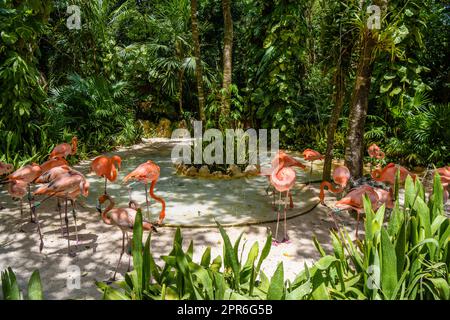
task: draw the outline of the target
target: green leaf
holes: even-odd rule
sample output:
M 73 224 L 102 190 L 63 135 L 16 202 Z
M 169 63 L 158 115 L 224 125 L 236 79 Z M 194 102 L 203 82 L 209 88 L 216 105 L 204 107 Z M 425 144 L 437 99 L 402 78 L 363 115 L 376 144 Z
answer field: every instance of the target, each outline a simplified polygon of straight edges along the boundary
M 28 287 L 28 299 L 31 300 L 43 300 L 43 294 L 41 281 L 39 271 L 37 270 L 32 273 L 32 274 L 29 280 Z
M 390 92 L 390 96 L 398 95 L 402 90 L 400 87 L 398 87 L 396 88 Z
M 204 252 L 202 256 L 200 265 L 206 268 L 208 268 L 210 264 L 211 258 L 211 249 L 212 248 L 208 247 L 207 248 Z
M 318 268 L 317 269 L 321 270 L 325 270 L 329 268 L 334 262 L 339 261 L 338 259 L 332 256 L 328 255 L 324 257 L 323 257 L 317 262 L 316 262 L 314 266 Z
M 3 271 L 1 276 L 2 280 L 2 284 L 3 298 L 5 300 L 20 300 L 21 296 L 19 287 L 14 273 L 12 269 L 8 268 L 7 270 Z
M 433 286 L 432 285 L 433 289 L 437 291 L 437 294 L 441 300 L 450 300 L 450 283 L 448 283 L 445 279 L 441 278 L 429 278 L 431 279 L 427 279 L 432 282 Z
M 139 208 L 136 214 L 135 221 L 133 229 L 132 250 L 133 261 L 134 271 L 136 272 L 135 277 L 132 277 L 135 293 L 139 299 L 142 297 L 143 285 L 142 280 L 143 282 L 143 264 L 142 241 L 143 230 L 142 225 L 142 212 Z
M 240 269 L 239 264 L 232 245 L 230 240 L 227 234 L 221 225 L 217 222 L 216 222 L 219 228 L 219 230 L 221 234 L 224 241 L 225 250 L 224 254 L 225 254 L 227 259 L 231 265 L 232 270 L 234 275 L 234 282 L 236 290 L 239 290 L 239 275 Z
M 283 262 L 279 263 L 275 272 L 271 280 L 267 295 L 267 300 L 280 300 L 283 298 L 284 292 L 284 277 Z
M 286 300 L 300 300 L 304 299 L 307 295 L 311 293 L 312 289 L 312 285 L 309 279 L 306 282 L 298 287 L 292 291 L 286 294 Z
M 392 294 L 396 287 L 397 283 L 397 259 L 394 245 L 390 242 L 389 235 L 384 226 L 381 230 L 381 286 L 384 293 L 389 299 L 393 299 Z
M 256 274 L 257 276 L 259 272 L 262 264 L 263 262 L 268 256 L 270 252 L 272 243 L 272 235 L 273 234 L 269 233 L 266 239 L 266 241 L 261 253 L 261 255 L 257 264 L 256 269 Z

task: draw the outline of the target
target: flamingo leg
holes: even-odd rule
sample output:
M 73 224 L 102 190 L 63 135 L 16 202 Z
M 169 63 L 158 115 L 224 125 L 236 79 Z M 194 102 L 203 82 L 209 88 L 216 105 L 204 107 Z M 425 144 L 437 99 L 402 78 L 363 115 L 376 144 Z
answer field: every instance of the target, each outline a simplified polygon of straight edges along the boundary
M 27 196 L 30 208 L 30 222 L 32 223 L 36 223 L 36 222 L 33 216 L 32 203 L 33 197 L 32 199 L 31 192 L 31 187 L 32 186 L 28 185 L 28 194 Z
M 310 184 L 312 179 L 313 163 L 315 161 L 311 161 L 311 165 L 309 175 L 308 181 L 308 185 Z
M 107 179 L 105 175 L 104 193 L 106 196 L 107 193 Z
M 122 249 L 117 266 L 116 266 L 114 274 L 112 278 L 113 281 L 115 281 L 117 271 L 120 265 L 121 260 L 125 250 L 125 232 L 121 232 L 123 233 L 122 240 Z
M 145 192 L 146 198 L 147 214 L 147 219 L 150 219 L 149 202 L 148 197 L 148 190 L 147 183 L 145 183 Z
M 20 202 L 20 209 L 21 219 L 23 216 L 23 200 L 21 197 Z
M 131 268 L 131 252 L 129 255 L 128 263 L 127 272 L 130 272 Z M 126 232 L 127 243 L 128 245 L 129 241 L 128 232 L 127 234 Z
M 76 246 L 78 246 L 79 240 L 78 235 L 77 218 L 76 212 L 75 209 L 75 200 L 73 200 L 71 199 L 72 210 L 72 214 L 74 219 L 75 230 L 76 240 Z
M 68 252 L 69 256 L 73 256 L 75 255 L 71 252 L 70 243 L 70 238 L 69 223 L 67 213 L 67 198 L 65 198 L 65 221 L 67 233 L 68 248 Z
M 288 193 L 290 200 L 290 209 L 293 209 L 294 207 L 292 194 L 288 191 Z
M 34 217 L 37 225 L 38 232 L 40 237 L 40 244 L 39 249 L 41 253 L 42 251 L 44 246 L 43 237 L 41 230 L 39 221 L 36 209 L 33 205 L 31 208 L 32 216 L 34 213 Z
M 360 214 L 357 210 L 357 222 L 356 227 L 355 238 L 358 239 L 358 233 L 360 218 Z
M 57 200 L 57 206 L 59 214 L 60 220 L 61 232 L 63 238 L 64 236 L 64 229 L 61 208 L 62 210 L 61 205 L 59 197 Z
M 290 195 L 289 189 L 286 193 L 285 203 L 284 208 L 284 237 L 282 242 L 285 243 L 289 242 L 289 238 L 287 234 L 287 214 L 288 198 Z M 291 199 L 292 201 L 292 196 Z M 281 193 L 280 194 L 281 196 Z
M 277 221 L 275 237 L 274 242 L 276 245 L 278 242 L 278 231 L 279 227 L 280 213 L 280 203 L 277 207 Z M 281 203 L 282 196 L 280 191 L 280 195 L 279 199 Z
M 337 232 L 339 229 L 339 228 L 336 217 L 333 210 L 331 210 L 330 214 L 334 222 L 336 229 Z

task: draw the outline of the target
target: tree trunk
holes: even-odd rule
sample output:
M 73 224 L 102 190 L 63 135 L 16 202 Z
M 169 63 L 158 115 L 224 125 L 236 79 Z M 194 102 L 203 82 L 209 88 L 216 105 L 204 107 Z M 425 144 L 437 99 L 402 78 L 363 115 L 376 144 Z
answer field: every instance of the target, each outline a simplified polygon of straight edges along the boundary
M 232 60 L 233 38 L 233 23 L 231 13 L 231 0 L 222 0 L 223 13 L 224 19 L 224 38 L 223 61 L 223 83 L 222 88 L 224 92 L 222 96 L 222 115 L 227 125 L 229 118 L 230 112 L 231 96 L 230 87 L 232 83 Z
M 204 109 L 205 105 L 205 98 L 203 84 L 203 74 L 201 62 L 201 53 L 199 36 L 198 19 L 198 9 L 197 0 L 191 0 L 191 10 L 192 30 L 192 34 L 194 47 L 194 51 L 196 64 L 196 71 L 195 69 L 197 84 L 198 98 L 199 110 L 199 114 L 200 120 L 204 121 L 205 119 Z
M 345 163 L 354 179 L 360 178 L 363 174 L 363 165 L 364 147 L 363 143 L 365 123 L 368 109 L 368 100 L 370 92 L 371 79 L 373 68 L 373 55 L 376 44 L 376 41 L 371 30 L 365 29 L 362 41 L 361 55 L 359 59 L 357 71 L 355 79 L 355 85 L 352 97 L 351 106 L 349 117 L 349 123 L 347 144 L 345 154 Z
M 328 124 L 327 133 L 327 148 L 326 148 L 324 165 L 323 174 L 323 181 L 331 181 L 331 172 L 333 156 L 333 152 L 335 137 L 335 133 L 337 129 L 339 120 L 343 107 L 345 99 L 345 74 L 347 70 L 344 70 L 341 61 L 337 68 L 335 75 L 335 80 L 336 92 L 334 100 L 335 101 L 335 105 L 332 111 L 331 117 Z

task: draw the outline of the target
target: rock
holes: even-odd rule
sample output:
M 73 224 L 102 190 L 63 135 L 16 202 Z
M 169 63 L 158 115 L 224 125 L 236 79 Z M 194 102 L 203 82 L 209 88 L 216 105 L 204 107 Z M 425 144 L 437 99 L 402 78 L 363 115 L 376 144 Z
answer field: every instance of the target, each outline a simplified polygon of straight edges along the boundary
M 183 173 L 184 169 L 182 164 L 176 164 L 175 166 L 176 170 L 176 174 L 178 174 L 178 175 Z
M 229 166 L 227 170 L 227 173 L 231 175 L 229 176 L 236 177 L 242 177 L 243 175 L 240 168 L 237 165 L 233 164 Z
M 219 171 L 216 171 L 212 173 L 212 177 L 213 176 L 217 178 L 221 178 L 223 177 L 223 173 Z
M 186 176 L 190 176 L 192 177 L 197 175 L 198 174 L 198 170 L 193 166 L 189 167 L 187 170 L 186 169 L 184 173 Z
M 171 127 L 172 125 L 171 121 L 165 118 L 164 118 L 162 119 L 161 119 L 157 127 L 156 131 L 157 137 L 170 138 L 172 133 Z
M 203 166 L 199 169 L 198 174 L 201 177 L 209 177 L 210 175 L 210 171 L 208 166 L 205 165 Z
M 246 175 L 253 176 L 258 174 L 259 172 L 259 171 L 256 165 L 248 165 L 245 170 L 244 172 Z

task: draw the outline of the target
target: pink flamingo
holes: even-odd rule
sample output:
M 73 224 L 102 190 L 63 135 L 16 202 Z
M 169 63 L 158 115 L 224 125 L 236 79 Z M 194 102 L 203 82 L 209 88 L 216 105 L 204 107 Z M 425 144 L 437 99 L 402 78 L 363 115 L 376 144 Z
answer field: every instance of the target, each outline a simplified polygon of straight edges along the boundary
M 0 161 L 0 177 L 7 174 L 11 173 L 14 169 L 13 165 L 4 163 Z M 4 206 L 0 205 L 0 210 L 4 208 L 2 207 Z M 4 184 L 6 182 L 0 182 L 0 184 Z M 21 216 L 22 214 L 22 206 L 21 207 Z M 20 204 L 22 205 L 22 203 Z
M 148 187 L 148 183 L 151 182 L 150 192 L 149 193 L 152 198 L 161 203 L 162 207 L 157 225 L 161 225 L 165 217 L 165 209 L 166 205 L 164 199 L 155 195 L 154 192 L 154 188 L 160 175 L 160 167 L 150 160 L 140 165 L 134 170 L 130 173 L 124 178 L 123 182 L 126 183 L 131 180 L 135 180 L 144 183 L 145 187 L 146 200 L 147 208 L 147 213 L 149 216 L 149 204 L 147 192 Z
M 30 184 L 33 182 L 41 175 L 42 171 L 41 167 L 37 163 L 32 163 L 21 168 L 10 174 L 7 178 L 8 182 L 17 181 L 21 181 L 27 183 L 28 195 L 28 203 L 29 201 L 31 219 L 29 220 L 33 223 L 36 223 L 37 217 L 33 216 L 32 207 L 32 201 L 34 200 L 31 195 L 31 188 Z M 22 201 L 21 204 L 22 206 Z
M 97 176 L 104 177 L 105 181 L 104 192 L 106 195 L 107 181 L 114 182 L 117 178 L 117 171 L 120 170 L 122 160 L 119 156 L 115 155 L 110 158 L 105 156 L 100 156 L 94 159 L 91 164 L 91 172 L 95 172 Z M 115 168 L 117 164 L 118 169 Z
M 270 182 L 279 193 L 280 191 L 280 200 L 281 202 L 283 192 L 286 192 L 286 195 L 284 209 L 284 237 L 282 242 L 288 242 L 289 240 L 287 233 L 287 219 L 286 215 L 287 205 L 288 198 L 290 191 L 295 184 L 296 176 L 295 170 L 291 167 L 285 167 L 285 158 L 280 158 L 277 165 L 270 176 Z M 277 222 L 275 238 L 274 243 L 277 244 L 279 222 L 280 218 L 280 211 L 278 207 L 277 212 Z
M 57 158 L 53 158 L 41 164 L 40 167 L 42 171 L 42 174 L 46 173 L 48 171 L 53 168 L 62 166 L 66 165 L 67 167 L 68 163 L 64 158 L 60 157 L 55 157 Z
M 381 160 L 385 158 L 385 154 L 375 143 L 371 145 L 370 145 L 368 149 L 368 153 L 371 159 L 374 159 Z M 370 162 L 370 171 L 372 174 L 372 162 Z
M 0 176 L 2 176 L 11 173 L 14 169 L 13 165 L 5 163 L 0 161 Z
M 60 175 L 67 173 L 72 170 L 69 166 L 65 165 L 61 166 L 55 167 L 47 171 L 37 178 L 35 182 L 38 184 L 41 184 L 48 183 L 54 180 Z
M 128 208 L 114 208 L 115 204 L 112 198 L 109 195 L 105 194 L 98 198 L 98 202 L 101 206 L 105 201 L 109 201 L 109 204 L 106 209 L 102 212 L 99 206 L 97 209 L 102 216 L 103 222 L 108 225 L 113 225 L 118 227 L 122 232 L 122 248 L 117 266 L 116 266 L 114 274 L 111 280 L 115 281 L 116 274 L 120 264 L 123 255 L 125 251 L 125 237 L 129 242 L 128 232 L 132 233 L 135 221 L 138 205 L 134 201 L 130 201 L 130 204 Z M 156 228 L 149 222 L 144 220 L 142 226 L 144 230 L 149 231 L 153 231 L 157 232 Z M 128 271 L 130 268 L 130 257 L 129 259 L 128 266 Z M 133 204 L 134 208 L 131 207 L 131 204 Z
M 28 184 L 28 183 L 22 180 L 10 180 L 8 184 L 8 192 L 10 196 L 14 199 L 15 198 L 20 200 L 20 211 L 22 217 L 23 215 L 23 197 L 27 194 Z
M 338 166 L 333 172 L 333 181 L 341 187 L 335 189 L 331 183 L 327 181 L 323 181 L 320 186 L 320 193 L 319 197 L 322 204 L 324 204 L 324 190 L 327 186 L 329 192 L 330 191 L 334 193 L 342 193 L 345 189 L 347 185 L 350 178 L 350 172 L 347 167 L 343 166 Z
M 358 233 L 360 217 L 360 213 L 364 213 L 364 209 L 363 196 L 366 195 L 368 196 L 372 206 L 372 210 L 376 210 L 384 203 L 389 209 L 394 207 L 393 193 L 391 188 L 389 192 L 379 188 L 374 188 L 368 185 L 364 185 L 350 191 L 345 197 L 338 201 L 335 205 L 339 210 L 355 210 L 357 213 L 357 223 L 355 237 L 358 238 Z
M 72 213 L 74 218 L 76 238 L 76 242 L 78 243 L 77 221 L 75 209 L 75 200 L 81 193 L 84 197 L 88 197 L 89 187 L 89 183 L 82 174 L 74 170 L 72 170 L 66 173 L 61 174 L 49 183 L 40 187 L 35 191 L 34 195 L 48 195 L 41 203 L 52 197 L 57 197 L 65 200 L 65 221 L 68 238 L 68 251 L 70 256 L 74 256 L 76 254 L 71 252 L 70 245 L 70 239 L 67 212 L 67 203 L 70 199 L 72 206 Z M 36 206 L 32 208 L 35 210 Z
M 324 159 L 323 155 L 322 155 L 318 152 L 312 149 L 308 148 L 303 151 L 303 156 L 305 160 L 311 162 L 311 166 L 310 171 L 308 184 L 311 183 L 311 180 L 313 168 L 313 162 L 317 160 L 321 160 Z
M 77 151 L 78 141 L 77 137 L 73 137 L 71 141 L 71 144 L 65 143 L 60 144 L 55 147 L 51 153 L 49 157 L 50 159 L 56 157 L 67 158 L 67 156 L 71 155 L 75 155 Z
M 337 202 L 334 206 L 340 210 L 355 210 L 357 213 L 357 223 L 355 237 L 358 238 L 358 231 L 360 218 L 360 214 L 364 213 L 363 196 L 366 195 L 368 196 L 374 210 L 378 209 L 378 195 L 372 187 L 367 185 L 364 185 L 352 190 L 343 198 Z
M 41 167 L 38 164 L 34 163 L 33 164 L 27 165 L 21 168 L 10 174 L 7 178 L 9 181 L 14 180 L 22 180 L 28 183 L 30 183 L 34 181 L 38 177 L 41 175 L 42 171 Z
M 299 161 L 288 155 L 283 151 L 279 150 L 272 160 L 271 163 L 271 168 L 263 168 L 261 171 L 260 175 L 265 176 L 267 177 L 269 181 L 269 185 L 266 189 L 266 194 L 270 193 L 269 192 L 269 189 L 271 185 L 270 181 L 270 177 L 274 170 L 282 159 L 283 162 L 285 167 L 298 167 L 304 170 L 306 170 L 306 166 L 305 166 Z M 290 206 L 291 210 L 294 207 L 293 202 L 292 195 L 293 194 L 289 193 L 290 202 Z M 275 193 L 273 193 L 273 206 L 275 209 Z
M 449 195 L 450 178 L 450 167 L 446 166 L 447 167 L 437 168 L 435 172 L 439 174 L 444 191 L 444 204 L 448 201 Z
M 373 180 L 380 182 L 384 182 L 390 184 L 392 187 L 395 183 L 395 179 L 397 170 L 400 170 L 400 179 L 399 183 L 404 184 L 407 177 L 409 174 L 414 180 L 416 179 L 416 175 L 411 173 L 405 168 L 401 166 L 397 165 L 393 163 L 389 163 L 387 166 L 382 169 L 374 169 L 371 175 Z

